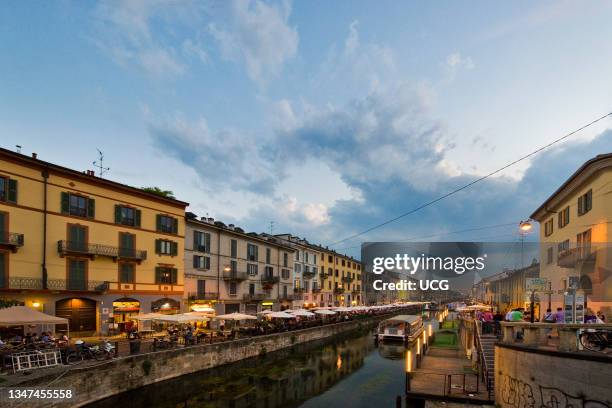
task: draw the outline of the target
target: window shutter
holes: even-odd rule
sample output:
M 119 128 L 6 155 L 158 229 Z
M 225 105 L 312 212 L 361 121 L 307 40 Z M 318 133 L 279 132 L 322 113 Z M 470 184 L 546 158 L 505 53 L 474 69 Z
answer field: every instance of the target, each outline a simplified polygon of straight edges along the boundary
M 135 212 L 134 226 L 139 227 L 141 226 L 141 210 L 136 209 Z
M 205 257 L 205 269 L 210 269 L 210 259 L 209 257 Z
M 92 198 L 88 199 L 87 214 L 88 217 L 91 218 L 95 218 L 95 199 L 90 199 Z
M 173 268 L 171 270 L 171 278 L 172 284 L 177 284 L 178 270 L 179 269 Z
M 173 219 L 173 231 L 171 231 L 175 234 L 179 233 L 178 232 L 178 219 L 174 218 Z
M 157 283 L 161 283 L 161 268 L 159 267 L 155 267 L 155 282 Z
M 198 231 L 194 231 L 193 238 L 193 246 L 192 246 L 194 250 L 199 250 L 198 233 Z
M 156 216 L 156 231 L 161 231 L 161 216 L 162 215 L 158 214 Z
M 156 239 L 155 242 L 155 252 L 158 254 L 162 253 L 161 252 L 161 241 L 160 239 Z
M 199 264 L 198 261 L 198 257 L 199 256 L 195 255 L 193 257 L 193 266 L 194 268 L 198 268 Z
M 176 256 L 178 253 L 178 243 L 176 242 L 171 242 L 171 255 Z
M 9 179 L 8 182 L 8 190 L 7 199 L 9 202 L 16 203 L 17 201 L 17 180 L 13 179 Z
M 61 211 L 64 215 L 65 214 L 69 213 L 69 193 L 65 192 L 62 192 L 61 195 Z
M 121 208 L 123 208 L 119 205 L 115 205 L 115 222 L 116 224 L 120 224 L 121 222 Z
M 210 234 L 205 234 L 205 243 L 206 249 L 204 250 L 208 253 L 210 253 L 211 249 L 210 247 L 211 245 L 211 238 Z
M 562 217 L 563 211 L 562 211 L 558 213 L 558 227 L 561 228 L 562 226 Z

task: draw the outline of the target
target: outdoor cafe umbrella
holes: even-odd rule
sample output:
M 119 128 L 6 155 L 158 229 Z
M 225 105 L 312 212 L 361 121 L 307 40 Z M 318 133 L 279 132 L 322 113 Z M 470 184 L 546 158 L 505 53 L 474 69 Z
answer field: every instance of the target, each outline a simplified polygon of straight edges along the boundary
M 175 314 L 173 315 L 163 315 L 153 318 L 153 320 L 168 322 L 181 323 L 185 323 L 195 321 L 206 321 L 211 320 L 206 316 L 197 315 Z
M 157 313 L 146 313 L 144 314 L 140 314 L 133 316 L 130 317 L 130 320 L 146 321 L 149 320 L 155 320 L 156 318 L 164 316 L 163 314 Z
M 352 309 L 347 307 L 337 307 L 333 310 L 336 312 L 348 312 L 352 311 Z
M 267 310 L 263 310 L 257 313 L 258 314 L 264 315 L 268 315 L 272 313 L 274 313 L 269 309 L 265 309 Z
M 0 326 L 15 326 L 38 325 L 51 325 L 64 324 L 68 325 L 69 320 L 65 318 L 49 315 L 25 306 L 14 306 L 8 308 L 0 309 Z
M 273 312 L 267 315 L 272 318 L 276 318 L 291 319 L 296 317 L 295 315 L 284 312 Z
M 220 320 L 253 320 L 258 318 L 256 316 L 235 312 L 230 314 L 220 315 L 216 316 L 215 319 Z
M 323 309 L 319 309 L 321 310 L 315 310 L 315 312 L 314 313 L 322 315 L 335 315 L 336 313 L 336 312 L 329 310 Z
M 315 316 L 315 314 L 306 310 L 300 309 L 296 310 L 292 310 L 288 312 L 296 316 L 306 317 L 310 317 Z

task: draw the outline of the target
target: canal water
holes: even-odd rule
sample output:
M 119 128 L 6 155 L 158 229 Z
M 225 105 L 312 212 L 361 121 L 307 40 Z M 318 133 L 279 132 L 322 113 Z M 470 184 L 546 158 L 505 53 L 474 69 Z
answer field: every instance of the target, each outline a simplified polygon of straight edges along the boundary
M 322 341 L 311 342 L 244 361 L 191 374 L 131 391 L 91 404 L 89 408 L 115 408 L 119 406 L 140 407 L 190 407 L 235 408 L 251 407 L 280 408 L 295 407 L 308 408 L 323 407 L 327 408 L 338 407 L 365 408 L 394 406 L 396 396 L 404 393 L 405 379 L 404 368 L 405 348 L 402 344 L 375 346 L 372 329 L 342 335 Z

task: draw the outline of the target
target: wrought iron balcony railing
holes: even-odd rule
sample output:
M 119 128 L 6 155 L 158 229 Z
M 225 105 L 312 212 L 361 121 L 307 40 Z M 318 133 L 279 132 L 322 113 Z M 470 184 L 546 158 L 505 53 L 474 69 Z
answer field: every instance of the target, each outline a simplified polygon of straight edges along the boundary
M 193 292 L 189 292 L 188 295 L 188 299 L 192 301 L 197 300 L 215 300 L 218 298 L 218 294 L 215 292 L 205 292 L 201 293 Z
M 6 246 L 10 247 L 14 252 L 20 247 L 24 246 L 24 234 L 15 233 L 11 232 L 0 232 L 0 245 Z
M 313 285 L 312 290 L 313 293 L 317 293 L 321 292 L 322 288 L 321 287 L 317 285 Z
M 54 291 L 75 291 L 98 292 L 102 293 L 108 291 L 109 287 L 109 281 L 87 281 L 83 279 L 47 279 L 47 289 Z M 10 277 L 8 289 L 39 290 L 43 290 L 43 282 L 41 278 L 15 277 Z
M 301 287 L 298 287 L 293 289 L 294 293 L 300 293 L 298 294 L 304 293 L 306 292 L 305 288 Z
M 316 273 L 317 272 L 313 271 L 309 270 L 310 271 L 304 271 L 303 274 L 303 278 L 306 279 L 311 279 L 315 277 Z
M 350 276 L 344 276 L 343 278 L 342 276 L 342 281 L 346 283 L 352 283 L 354 279 Z
M 262 293 L 247 293 L 243 295 L 243 299 L 246 301 L 260 301 L 265 299 L 266 295 Z
M 557 265 L 562 268 L 575 268 L 579 262 L 591 262 L 595 260 L 596 256 L 596 251 L 592 246 L 588 245 L 589 246 L 580 246 L 561 251 L 558 253 L 557 260 Z
M 229 281 L 243 281 L 248 279 L 248 276 L 246 272 L 228 271 L 230 272 L 224 272 L 223 275 L 223 279 Z
M 268 275 L 263 275 L 261 278 L 262 285 L 263 284 L 267 284 L 269 285 L 278 283 L 280 279 L 278 276 Z
M 344 292 L 344 288 L 342 287 L 335 287 L 334 289 L 334 293 L 339 294 L 345 293 Z
M 100 244 L 96 244 L 61 240 L 58 243 L 58 251 L 61 256 L 73 254 L 77 254 L 91 256 L 104 256 L 116 259 L 121 259 L 134 260 L 139 262 L 147 258 L 147 251 L 130 248 L 118 247 Z
M 320 272 L 319 275 L 320 279 L 327 279 L 330 275 L 326 272 Z

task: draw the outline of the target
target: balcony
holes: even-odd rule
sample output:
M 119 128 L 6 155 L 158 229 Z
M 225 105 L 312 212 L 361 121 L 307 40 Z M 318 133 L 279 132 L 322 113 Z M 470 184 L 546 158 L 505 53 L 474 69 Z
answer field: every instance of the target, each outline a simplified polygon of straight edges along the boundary
M 362 291 L 356 288 L 353 288 L 351 291 L 352 294 L 360 294 L 361 292 Z
M 109 290 L 109 281 L 93 281 L 57 279 L 47 279 L 47 289 L 53 291 L 77 291 L 103 293 Z M 11 277 L 9 279 L 9 289 L 35 290 L 43 290 L 43 283 L 41 278 Z
M 353 282 L 355 280 L 350 276 L 345 276 L 341 278 L 344 283 L 349 283 L 349 284 Z
M 311 279 L 315 277 L 316 273 L 316 271 L 308 270 L 310 271 L 304 271 L 303 274 L 303 278 L 306 279 Z
M 321 287 L 317 285 L 313 285 L 312 289 L 312 293 L 320 293 L 322 289 Z
M 573 268 L 577 267 L 579 262 L 594 262 L 596 257 L 596 253 L 594 248 L 589 245 L 569 249 L 559 252 L 557 259 L 557 265 L 562 268 Z
M 22 234 L 9 232 L 0 233 L 0 246 L 11 248 L 12 252 L 17 252 L 17 249 L 24 245 L 24 235 Z
M 306 293 L 306 292 L 305 288 L 301 287 L 298 287 L 293 289 L 294 293 L 299 294 Z
M 195 292 L 191 292 L 189 293 L 188 294 L 188 298 L 190 301 L 203 300 L 215 300 L 219 297 L 218 296 L 217 292 L 207 292 L 199 293 Z
M 304 297 L 300 294 L 287 294 L 285 295 L 281 294 L 279 298 L 282 301 L 287 301 L 302 300 L 303 298 Z
M 343 294 L 344 292 L 344 288 L 342 287 L 338 287 L 334 288 L 333 292 L 336 294 Z
M 261 283 L 265 285 L 271 285 L 279 283 L 280 278 L 278 276 L 268 275 L 263 275 L 261 278 Z
M 227 281 L 243 281 L 248 279 L 246 272 L 242 272 L 230 271 L 228 272 L 224 272 L 223 275 L 223 279 Z
M 265 299 L 266 295 L 262 293 L 248 293 L 243 295 L 243 299 L 246 301 L 261 301 Z
M 58 252 L 62 257 L 68 255 L 85 255 L 90 257 L 101 256 L 109 257 L 115 260 L 131 260 L 139 263 L 147 258 L 147 252 L 144 250 L 140 250 L 129 248 L 116 247 L 99 244 L 88 244 L 80 242 L 75 242 L 60 240 L 58 243 Z
M 326 272 L 321 272 L 320 271 L 319 276 L 321 280 L 327 279 L 330 275 Z

